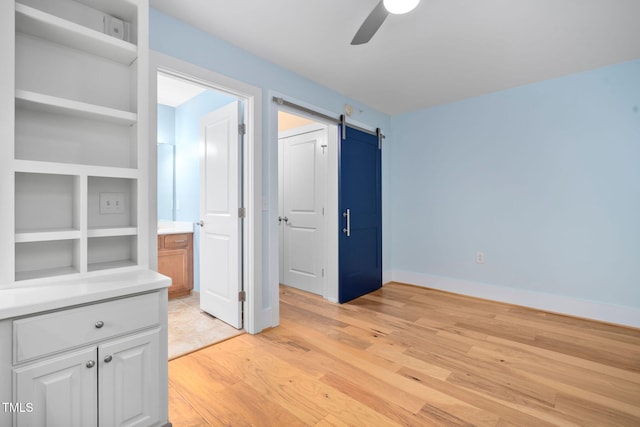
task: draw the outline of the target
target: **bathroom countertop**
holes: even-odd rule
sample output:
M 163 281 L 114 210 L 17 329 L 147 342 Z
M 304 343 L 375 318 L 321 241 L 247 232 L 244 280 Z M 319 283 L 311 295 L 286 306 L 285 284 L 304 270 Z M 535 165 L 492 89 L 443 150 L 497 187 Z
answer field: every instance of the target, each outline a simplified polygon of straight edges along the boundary
M 138 269 L 132 271 L 106 274 L 89 277 L 55 281 L 40 285 L 28 285 L 0 290 L 0 320 L 10 318 L 27 315 L 39 312 L 58 309 L 71 306 L 96 302 L 107 299 L 122 297 L 128 295 L 170 287 L 171 279 L 154 271 L 143 269 Z
M 158 220 L 158 235 L 175 234 L 189 233 L 193 233 L 194 224 L 192 222 L 178 221 L 172 221 Z

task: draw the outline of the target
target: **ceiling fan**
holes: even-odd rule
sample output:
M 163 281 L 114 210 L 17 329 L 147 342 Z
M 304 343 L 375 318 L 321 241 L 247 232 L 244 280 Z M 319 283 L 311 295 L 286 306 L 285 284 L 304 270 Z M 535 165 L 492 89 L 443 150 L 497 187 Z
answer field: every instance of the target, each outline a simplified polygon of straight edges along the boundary
M 374 8 L 364 21 L 351 42 L 351 45 L 359 45 L 367 43 L 379 29 L 389 13 L 396 14 L 402 14 L 407 13 L 414 9 L 421 0 L 381 0 Z

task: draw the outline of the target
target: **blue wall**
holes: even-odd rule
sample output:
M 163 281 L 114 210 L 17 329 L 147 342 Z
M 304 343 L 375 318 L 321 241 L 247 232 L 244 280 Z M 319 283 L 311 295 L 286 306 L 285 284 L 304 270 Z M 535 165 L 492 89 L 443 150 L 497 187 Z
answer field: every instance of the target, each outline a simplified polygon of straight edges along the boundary
M 391 265 L 396 272 L 436 276 L 640 308 L 640 61 L 634 61 L 401 115 L 392 118 L 394 144 L 390 145 L 389 166 L 392 222 Z M 475 264 L 475 251 L 485 252 L 485 264 Z
M 152 9 L 150 48 L 263 89 L 263 195 L 273 207 L 268 187 L 274 173 L 269 160 L 269 93 L 275 91 L 339 114 L 347 102 L 362 112 L 354 120 L 384 130 L 387 135 L 383 150 L 383 250 L 385 277 L 392 278 L 399 273 L 464 280 L 472 284 L 490 284 L 505 291 L 515 290 L 568 297 L 570 301 L 584 300 L 640 307 L 640 188 L 640 112 L 640 65 L 637 61 L 495 93 L 447 105 L 393 117 L 388 116 Z M 269 286 L 269 237 L 263 243 L 263 284 Z M 475 264 L 475 251 L 485 252 L 486 264 Z M 268 292 L 263 293 L 263 308 L 270 307 Z M 269 230 L 266 213 L 263 217 L 263 230 Z
M 167 105 L 157 104 L 157 135 L 158 143 L 175 144 L 175 108 Z
M 180 207 L 176 211 L 176 221 L 182 221 L 195 222 L 199 221 L 199 196 L 200 192 L 199 181 L 200 159 L 199 155 L 200 131 L 200 118 L 206 114 L 232 102 L 235 98 L 219 93 L 211 91 L 206 91 L 181 105 L 176 108 L 175 120 L 176 142 L 176 199 Z

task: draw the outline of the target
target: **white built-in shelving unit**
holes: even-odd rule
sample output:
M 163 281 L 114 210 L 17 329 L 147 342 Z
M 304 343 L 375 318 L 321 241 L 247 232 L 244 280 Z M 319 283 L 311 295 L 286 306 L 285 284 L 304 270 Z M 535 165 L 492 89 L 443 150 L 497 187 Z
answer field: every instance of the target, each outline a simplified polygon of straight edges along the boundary
M 0 166 L 4 166 L 2 192 L 7 212 L 2 214 L 1 252 L 8 252 L 0 263 L 0 288 L 41 282 L 45 280 L 96 275 L 106 271 L 148 268 L 148 221 L 147 82 L 148 6 L 146 0 L 16 0 L 14 16 L 2 18 L 11 40 L 2 42 L 3 58 L 16 58 L 0 70 L 0 77 L 6 77 L 1 95 L 12 92 L 11 106 L 2 101 L 2 122 L 10 128 L 1 132 Z M 124 39 L 105 32 L 105 22 L 116 18 L 126 23 L 119 27 L 119 35 L 128 26 Z M 117 209 L 110 207 L 117 200 Z

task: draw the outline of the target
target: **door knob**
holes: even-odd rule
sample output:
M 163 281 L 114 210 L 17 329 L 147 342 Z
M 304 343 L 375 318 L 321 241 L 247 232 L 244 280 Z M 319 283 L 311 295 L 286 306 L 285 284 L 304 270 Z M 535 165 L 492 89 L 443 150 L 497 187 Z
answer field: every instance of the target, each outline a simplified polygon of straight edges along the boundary
M 95 328 L 99 329 L 103 327 L 104 326 L 104 322 L 102 321 L 97 321 L 95 324 Z
M 110 363 L 112 360 L 112 355 L 108 355 L 104 358 L 104 362 L 106 363 Z
M 204 226 L 204 221 L 202 220 L 198 221 L 200 222 L 196 222 L 196 225 L 200 225 L 198 226 L 202 227 Z
M 87 362 L 86 365 L 87 368 L 93 368 L 95 365 L 95 361 L 91 360 Z

